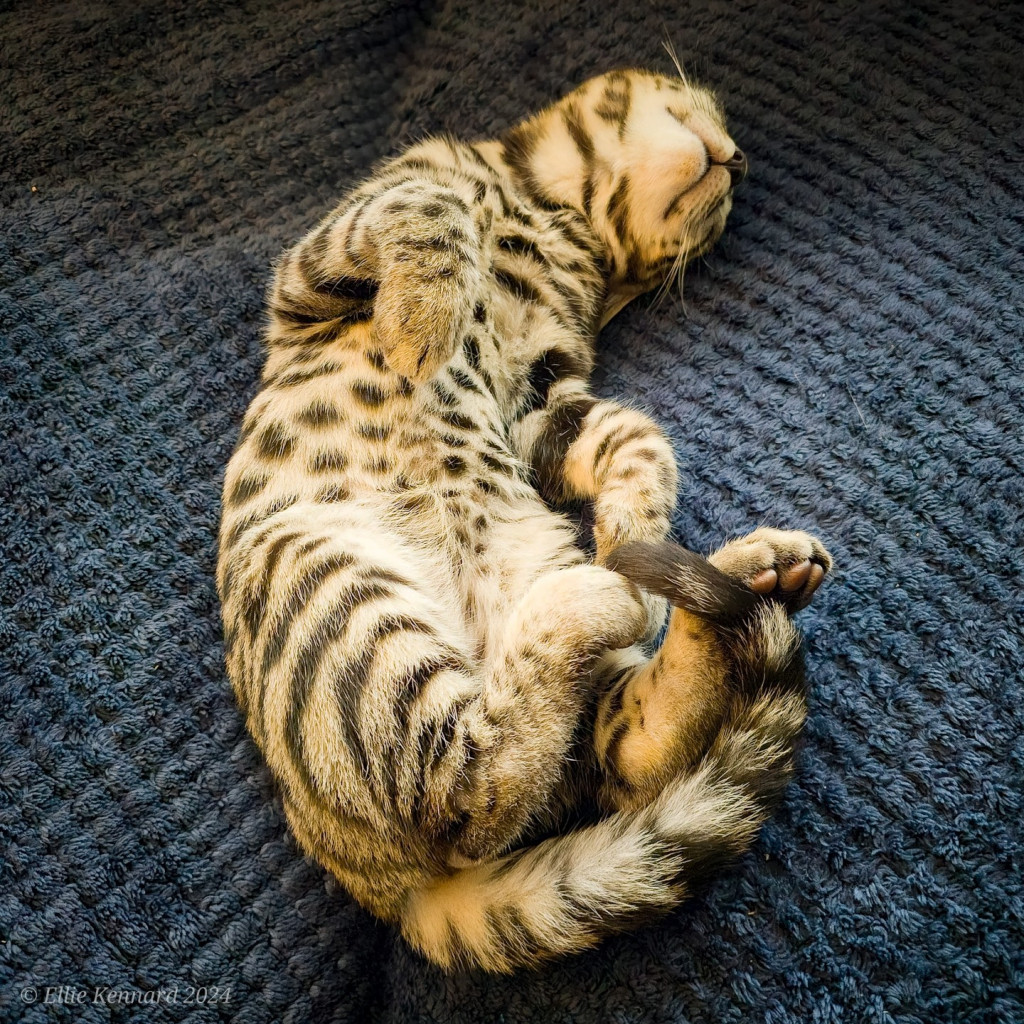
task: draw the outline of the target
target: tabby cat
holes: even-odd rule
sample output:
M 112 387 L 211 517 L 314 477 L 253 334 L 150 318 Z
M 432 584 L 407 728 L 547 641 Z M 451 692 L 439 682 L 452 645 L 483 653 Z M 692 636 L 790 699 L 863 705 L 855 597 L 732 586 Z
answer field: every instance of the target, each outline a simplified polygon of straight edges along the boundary
M 438 965 L 506 971 L 595 945 L 601 937 L 667 911 L 750 844 L 791 774 L 793 744 L 805 715 L 799 638 L 788 614 L 806 604 L 832 563 L 821 543 L 805 533 L 760 529 L 705 559 L 666 542 L 678 475 L 669 441 L 647 415 L 589 392 L 596 331 L 632 298 L 663 283 L 719 238 L 745 165 L 712 93 L 681 80 L 633 69 L 597 77 L 496 140 L 465 144 L 445 138 L 422 142 L 380 168 L 280 260 L 270 293 L 266 370 L 226 474 L 218 572 L 229 673 L 249 728 L 281 788 L 286 815 L 301 845 L 376 915 L 397 923 L 407 940 Z M 592 502 L 596 556 L 585 552 L 565 508 Z M 664 623 L 667 597 L 675 605 L 661 649 L 645 651 Z

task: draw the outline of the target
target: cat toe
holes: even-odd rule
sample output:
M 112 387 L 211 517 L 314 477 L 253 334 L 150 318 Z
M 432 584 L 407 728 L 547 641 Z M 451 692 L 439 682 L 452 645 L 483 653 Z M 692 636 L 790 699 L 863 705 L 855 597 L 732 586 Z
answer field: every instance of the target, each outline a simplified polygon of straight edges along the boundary
M 818 539 L 802 531 L 786 531 L 762 527 L 747 536 L 731 542 L 711 556 L 711 562 L 724 572 L 741 580 L 759 595 L 782 602 L 791 613 L 806 607 L 832 567 L 832 558 Z

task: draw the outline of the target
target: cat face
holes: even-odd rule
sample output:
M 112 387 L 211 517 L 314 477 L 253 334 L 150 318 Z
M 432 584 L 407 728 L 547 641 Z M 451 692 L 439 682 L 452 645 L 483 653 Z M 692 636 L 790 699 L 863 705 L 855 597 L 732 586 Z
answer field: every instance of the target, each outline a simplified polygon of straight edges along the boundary
M 711 91 L 685 81 L 638 70 L 612 72 L 589 81 L 545 111 L 513 129 L 503 140 L 506 157 L 540 199 L 582 210 L 606 245 L 610 266 L 610 302 L 618 308 L 635 295 L 663 283 L 694 257 L 707 251 L 721 235 L 732 204 L 732 191 L 747 171 L 747 160 L 727 132 L 721 107 Z
M 636 76 L 631 105 L 619 131 L 601 133 L 609 198 L 603 207 L 598 201 L 591 216 L 606 238 L 618 241 L 629 254 L 638 253 L 645 265 L 651 265 L 665 249 L 671 256 L 683 252 L 687 257 L 703 252 L 720 237 L 732 204 L 732 189 L 746 173 L 746 159 L 726 131 L 724 117 L 714 95 L 703 88 L 653 76 Z

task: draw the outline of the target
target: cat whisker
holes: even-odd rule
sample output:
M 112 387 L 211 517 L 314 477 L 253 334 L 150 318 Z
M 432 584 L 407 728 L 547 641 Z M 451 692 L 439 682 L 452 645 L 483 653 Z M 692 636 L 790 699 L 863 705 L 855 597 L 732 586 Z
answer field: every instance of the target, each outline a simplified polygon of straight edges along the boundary
M 666 36 L 662 43 L 662 45 L 676 69 L 681 80 L 685 85 L 689 85 L 689 80 L 678 57 L 675 47 L 671 40 Z

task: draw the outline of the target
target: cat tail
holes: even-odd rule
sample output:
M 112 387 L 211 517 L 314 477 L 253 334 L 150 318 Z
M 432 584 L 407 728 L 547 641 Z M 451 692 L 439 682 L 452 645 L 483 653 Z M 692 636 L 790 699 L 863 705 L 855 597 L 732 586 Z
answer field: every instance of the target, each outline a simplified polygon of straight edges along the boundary
M 407 941 L 445 969 L 476 967 L 503 973 L 590 948 L 606 937 L 663 915 L 701 889 L 712 877 L 746 850 L 780 799 L 793 770 L 793 749 L 805 717 L 804 674 L 798 634 L 781 605 L 760 600 L 748 616 L 720 629 L 733 665 L 730 700 L 717 735 L 697 765 L 674 778 L 651 803 L 639 809 L 616 812 L 594 824 L 437 879 L 409 895 L 399 922 Z
M 670 541 L 652 542 L 641 541 L 623 545 L 610 552 L 603 565 L 610 570 L 618 572 L 648 592 L 667 599 L 673 605 L 716 623 L 727 623 L 751 614 L 763 599 L 740 580 L 721 571 L 704 557 Z

